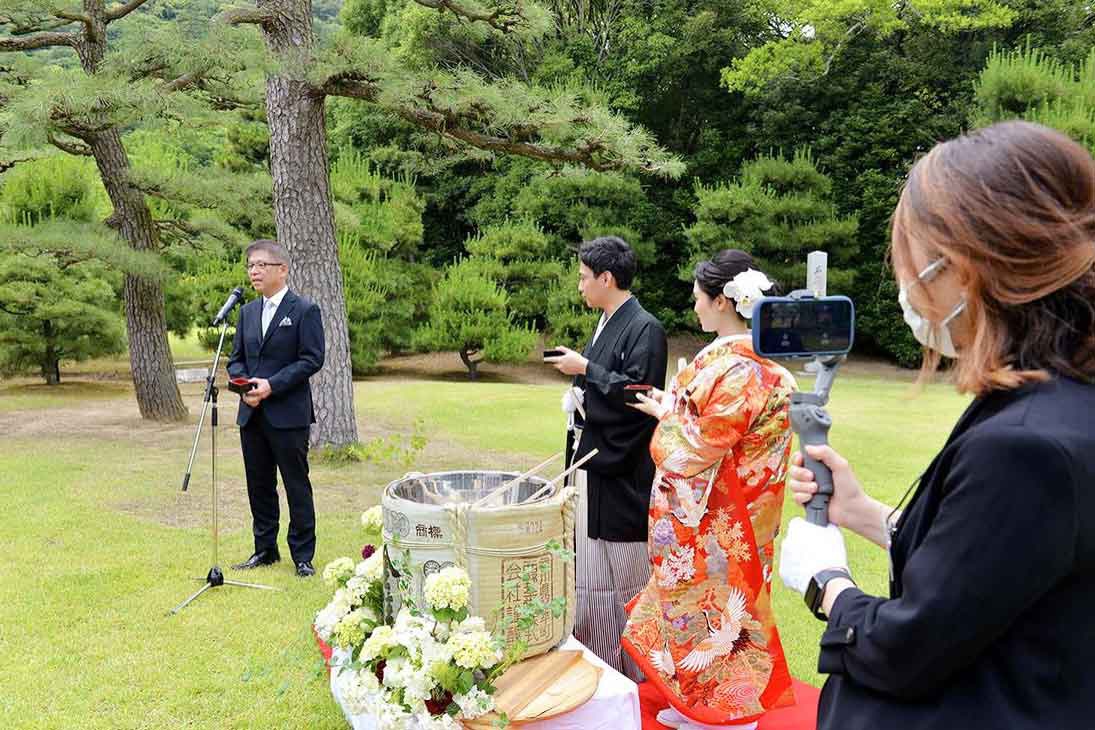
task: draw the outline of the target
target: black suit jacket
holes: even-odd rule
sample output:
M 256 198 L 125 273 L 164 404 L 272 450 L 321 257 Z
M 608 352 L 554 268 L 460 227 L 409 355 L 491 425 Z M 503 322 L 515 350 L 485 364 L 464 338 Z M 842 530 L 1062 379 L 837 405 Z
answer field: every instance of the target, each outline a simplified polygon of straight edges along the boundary
M 576 422 L 585 429 L 576 453 L 572 449 L 574 436 L 568 433 L 566 453 L 578 460 L 596 448 L 600 452 L 586 464 L 589 504 L 589 538 L 621 542 L 641 542 L 647 539 L 648 511 L 654 467 L 649 451 L 650 440 L 657 425 L 657 420 L 628 406 L 624 386 L 631 384 L 648 384 L 663 389 L 666 375 L 667 343 L 663 326 L 632 297 L 620 307 L 608 321 L 596 341 L 585 348 L 583 354 L 589 361 L 586 375 L 574 377 L 573 383 L 584 390 L 585 422 L 576 413 Z
M 984 730 L 1082 730 L 1095 725 L 1095 386 L 1059 378 L 1010 392 L 997 392 L 973 402 L 923 477 L 915 496 L 899 521 L 892 548 L 893 576 L 889 601 L 850 588 L 837 598 L 823 638 L 819 670 L 832 675 L 822 691 L 818 727 L 823 730 L 943 730 L 977 728 Z
M 259 405 L 271 426 L 281 429 L 305 428 L 315 421 L 309 378 L 324 365 L 325 345 L 321 314 L 318 306 L 307 298 L 297 295 L 290 290 L 286 293 L 270 323 L 265 338 L 261 331 L 262 296 L 240 308 L 232 352 L 226 367 L 230 376 L 266 378 L 273 393 Z M 255 410 L 241 400 L 236 423 L 242 427 L 248 423 Z

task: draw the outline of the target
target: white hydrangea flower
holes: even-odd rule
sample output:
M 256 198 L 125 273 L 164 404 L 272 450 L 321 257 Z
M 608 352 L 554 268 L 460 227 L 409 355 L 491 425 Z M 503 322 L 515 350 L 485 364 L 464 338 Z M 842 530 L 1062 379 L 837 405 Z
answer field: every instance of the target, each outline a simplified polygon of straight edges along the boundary
M 367 670 L 358 671 L 345 668 L 338 672 L 336 679 L 340 694 L 348 709 L 352 715 L 360 715 L 370 713 L 379 698 L 379 682 L 373 673 Z
M 428 711 L 423 711 L 415 714 L 415 719 L 419 726 L 420 730 L 462 730 L 463 726 L 458 720 L 446 714 L 435 716 L 430 715 Z
M 361 518 L 361 522 L 363 529 L 371 533 L 378 533 L 382 531 L 383 527 L 383 511 L 381 505 L 377 505 L 362 513 Z
M 358 563 L 356 567 L 351 571 L 355 575 L 361 577 L 370 582 L 379 582 L 383 580 L 384 574 L 384 567 L 383 558 L 381 552 L 377 551 L 367 559 Z
M 326 565 L 323 571 L 323 581 L 329 585 L 341 584 L 354 574 L 354 563 L 352 559 L 347 557 L 340 557 Z
M 418 725 L 414 718 L 400 706 L 386 700 L 375 703 L 372 712 L 376 721 L 375 727 L 387 730 L 418 730 Z
M 461 716 L 465 719 L 475 719 L 495 709 L 493 697 L 477 687 L 472 687 L 468 693 L 454 696 L 454 700 L 459 707 Z
M 429 576 L 424 583 L 423 593 L 428 605 L 435 610 L 447 609 L 460 610 L 467 607 L 470 597 L 471 580 L 467 573 L 459 567 L 451 566 Z
M 764 296 L 763 292 L 769 290 L 773 285 L 766 275 L 759 271 L 751 269 L 747 270 L 736 275 L 723 287 L 723 294 L 735 302 L 737 311 L 746 319 L 751 319 L 756 301 Z
M 502 652 L 496 648 L 490 634 L 484 631 L 471 631 L 456 633 L 450 638 L 449 643 L 453 650 L 453 658 L 457 665 L 467 669 L 490 668 L 499 662 L 502 658 Z
M 346 583 L 345 588 L 350 595 L 354 604 L 359 604 L 363 602 L 370 588 L 371 582 L 363 576 L 353 575 Z
M 385 651 L 398 645 L 399 643 L 392 628 L 386 625 L 381 625 L 376 627 L 370 635 L 364 642 L 358 656 L 358 661 L 367 662 L 373 660 L 385 652 Z
M 437 668 L 449 665 L 453 659 L 453 648 L 449 643 L 432 640 L 422 642 L 420 660 L 424 670 L 428 672 L 431 677 L 435 677 L 435 671 Z
M 353 603 L 350 593 L 345 588 L 340 588 L 335 594 L 327 606 L 318 613 L 314 622 L 315 629 L 323 641 L 329 643 L 331 635 L 335 627 L 352 609 Z
M 486 623 L 484 619 L 478 616 L 470 616 L 454 626 L 454 632 L 463 632 L 486 631 Z

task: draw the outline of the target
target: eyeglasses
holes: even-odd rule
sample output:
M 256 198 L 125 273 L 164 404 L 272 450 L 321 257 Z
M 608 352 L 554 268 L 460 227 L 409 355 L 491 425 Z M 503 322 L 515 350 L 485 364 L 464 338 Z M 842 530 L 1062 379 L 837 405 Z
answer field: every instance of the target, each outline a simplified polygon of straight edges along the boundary
M 279 262 L 272 262 L 258 261 L 256 262 L 250 262 L 244 265 L 247 271 L 257 268 L 261 271 L 264 271 L 267 267 L 276 266 L 282 266 L 286 264 Z

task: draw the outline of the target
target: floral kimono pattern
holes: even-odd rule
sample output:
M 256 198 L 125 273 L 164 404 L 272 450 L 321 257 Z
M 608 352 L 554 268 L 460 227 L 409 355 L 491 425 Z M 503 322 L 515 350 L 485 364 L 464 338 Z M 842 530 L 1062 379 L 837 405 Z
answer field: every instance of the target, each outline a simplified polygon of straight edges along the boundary
M 653 437 L 650 450 L 657 469 L 649 511 L 649 549 L 653 571 L 647 586 L 628 606 L 630 616 L 622 641 L 627 651 L 678 712 L 700 723 L 719 724 L 753 720 L 771 708 L 794 704 L 790 678 L 771 608 L 770 583 L 791 445 L 789 401 L 796 382 L 787 370 L 753 353 L 747 337 L 721 337 L 703 349 L 672 381 L 662 403 L 668 407 Z

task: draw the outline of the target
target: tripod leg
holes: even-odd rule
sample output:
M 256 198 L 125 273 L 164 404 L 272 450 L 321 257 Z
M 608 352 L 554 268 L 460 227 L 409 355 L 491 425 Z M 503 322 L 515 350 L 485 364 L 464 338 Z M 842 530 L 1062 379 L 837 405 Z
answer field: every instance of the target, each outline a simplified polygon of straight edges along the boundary
M 279 588 L 275 587 L 258 584 L 249 583 L 231 580 L 223 580 L 224 584 L 244 587 L 268 590 L 280 590 Z
M 186 599 L 179 605 L 170 611 L 172 615 L 176 614 L 196 599 L 207 590 L 213 587 L 213 584 L 207 582 L 203 587 Z

